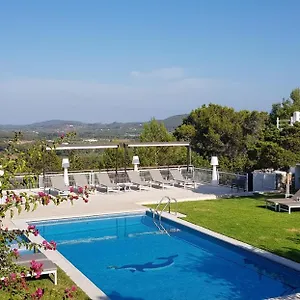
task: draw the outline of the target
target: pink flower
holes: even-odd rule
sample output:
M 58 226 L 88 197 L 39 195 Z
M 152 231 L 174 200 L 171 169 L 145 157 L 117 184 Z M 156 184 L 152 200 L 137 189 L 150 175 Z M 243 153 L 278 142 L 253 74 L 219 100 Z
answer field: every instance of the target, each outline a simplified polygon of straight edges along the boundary
M 50 241 L 50 243 L 44 240 L 42 243 L 42 244 L 46 250 L 56 250 L 57 245 L 55 241 Z
M 40 288 L 39 287 L 36 291 L 36 294 L 40 297 L 42 297 L 44 293 L 42 289 Z
M 7 286 L 8 286 L 8 278 L 7 277 L 3 279 L 4 285 Z
M 35 228 L 37 227 L 34 225 L 29 225 L 28 227 L 28 231 L 32 233 L 36 236 L 40 235 L 39 234 L 39 230 Z
M 73 291 L 74 293 L 77 289 L 77 287 L 73 285 L 71 288 L 66 288 L 65 290 L 66 298 L 73 298 Z
M 38 196 L 41 197 L 43 197 L 47 195 L 46 193 L 42 192 L 38 192 Z
M 72 194 L 74 192 L 74 188 L 71 186 L 69 189 L 69 190 Z
M 50 245 L 51 245 L 53 250 L 56 250 L 57 245 L 55 241 L 50 241 Z
M 18 276 L 14 273 L 11 273 L 10 276 L 11 280 L 15 281 L 17 277 Z
M 13 249 L 13 253 L 17 259 L 18 256 L 19 258 L 20 253 L 19 255 L 19 250 L 15 248 Z
M 38 288 L 32 295 L 31 293 L 31 297 L 34 299 L 37 299 L 38 300 L 42 298 L 44 294 L 44 290 L 40 288 Z
M 87 203 L 88 201 L 88 199 L 87 198 L 83 198 L 84 202 Z
M 83 193 L 83 188 L 82 187 L 78 187 L 78 193 L 81 194 Z
M 34 225 L 28 225 L 28 229 L 29 231 L 34 230 L 35 230 L 36 226 Z
M 77 195 L 71 195 L 71 200 L 77 199 L 76 200 L 80 197 Z
M 31 264 L 31 267 L 30 268 L 33 272 L 34 273 L 36 274 L 35 278 L 39 278 L 43 269 L 42 270 L 43 263 L 39 263 L 34 260 L 32 260 L 30 264 Z
M 71 292 L 72 290 L 73 292 L 77 290 L 77 288 L 74 284 L 71 288 Z

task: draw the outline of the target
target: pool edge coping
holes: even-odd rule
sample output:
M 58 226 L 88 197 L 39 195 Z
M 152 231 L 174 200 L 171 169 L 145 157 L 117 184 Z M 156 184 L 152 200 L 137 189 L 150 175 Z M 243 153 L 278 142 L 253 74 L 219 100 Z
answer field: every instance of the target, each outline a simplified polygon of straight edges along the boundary
M 233 246 L 237 247 L 255 254 L 284 266 L 294 270 L 300 272 L 300 263 L 294 261 L 289 259 L 270 252 L 266 250 L 261 249 L 254 246 L 238 240 L 217 232 L 211 230 L 206 228 L 181 219 L 169 213 L 163 212 L 162 217 L 166 219 L 179 224 L 207 235 L 209 236 L 227 243 Z M 152 213 L 151 209 L 147 210 Z

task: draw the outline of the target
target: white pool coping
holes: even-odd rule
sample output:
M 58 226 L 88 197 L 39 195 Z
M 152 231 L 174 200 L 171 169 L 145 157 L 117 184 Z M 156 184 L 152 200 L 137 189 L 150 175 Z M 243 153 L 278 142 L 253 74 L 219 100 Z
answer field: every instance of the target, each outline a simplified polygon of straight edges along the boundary
M 264 250 L 243 242 L 219 233 L 213 231 L 208 229 L 181 219 L 180 219 L 173 215 L 163 211 L 162 216 L 163 217 L 170 220 L 187 227 L 217 239 L 225 242 L 232 245 L 243 249 L 258 255 L 267 259 L 294 270 L 300 272 L 300 263 L 296 262 Z

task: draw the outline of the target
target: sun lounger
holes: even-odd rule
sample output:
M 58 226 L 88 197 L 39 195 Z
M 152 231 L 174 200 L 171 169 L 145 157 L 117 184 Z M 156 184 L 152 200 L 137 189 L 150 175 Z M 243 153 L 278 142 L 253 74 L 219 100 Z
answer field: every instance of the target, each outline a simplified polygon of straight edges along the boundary
M 300 201 L 296 200 L 291 200 L 289 201 L 278 201 L 278 208 L 279 212 L 282 211 L 286 211 L 290 214 L 292 209 L 297 208 L 299 208 L 300 210 Z
M 64 177 L 60 175 L 56 176 L 51 176 L 50 179 L 51 183 L 51 187 L 49 192 L 51 195 L 51 190 L 53 190 L 59 194 L 60 195 L 65 195 L 69 193 L 69 191 L 70 187 L 65 185 L 64 181 Z
M 138 172 L 132 171 L 127 171 L 127 173 L 130 183 L 137 186 L 140 189 L 138 190 L 145 189 L 146 187 L 150 187 L 150 183 L 148 182 L 142 181 L 140 176 Z
M 266 204 L 266 208 L 271 208 L 275 210 L 275 211 L 279 210 L 279 202 L 283 205 L 282 203 L 287 202 L 287 203 L 292 201 L 292 203 L 297 202 L 298 198 L 300 199 L 300 188 L 292 197 L 288 198 L 273 198 L 267 199 L 265 200 Z
M 75 183 L 76 187 L 81 187 L 83 188 L 87 186 L 88 187 L 91 185 L 88 182 L 88 180 L 86 176 L 87 175 L 75 173 L 71 175 L 73 176 Z
M 169 185 L 174 186 L 174 182 L 168 181 L 170 180 L 165 180 L 162 176 L 159 170 L 158 170 L 153 169 L 149 170 L 149 172 L 153 182 L 156 183 L 157 183 L 162 186 L 163 190 L 165 187 L 165 185 Z
M 120 191 L 120 186 L 115 183 L 111 182 L 110 178 L 109 177 L 108 173 L 95 173 L 99 183 L 99 187 L 104 186 L 106 189 L 107 193 L 109 193 L 109 191 Z
M 196 187 L 197 189 L 197 183 L 193 180 L 184 178 L 180 171 L 177 169 L 170 169 L 170 173 L 173 178 L 173 180 L 180 184 L 183 184 L 184 189 L 186 186 L 187 185 L 193 185 L 195 189 Z
M 22 254 L 18 259 L 16 258 L 13 260 L 17 262 L 19 261 L 26 262 L 24 261 L 29 261 L 29 262 L 33 260 L 38 261 L 43 260 L 47 260 L 47 258 L 43 253 L 37 252 L 39 253 Z
M 39 253 L 32 253 L 34 254 L 21 255 L 17 260 L 16 258 L 15 263 L 21 266 L 22 266 L 30 268 L 32 259 L 33 260 L 38 261 L 38 262 L 43 264 L 42 269 L 41 275 L 52 274 L 53 274 L 54 278 L 54 284 L 57 285 L 57 266 L 44 255 L 45 254 Z M 27 275 L 30 276 L 30 274 Z

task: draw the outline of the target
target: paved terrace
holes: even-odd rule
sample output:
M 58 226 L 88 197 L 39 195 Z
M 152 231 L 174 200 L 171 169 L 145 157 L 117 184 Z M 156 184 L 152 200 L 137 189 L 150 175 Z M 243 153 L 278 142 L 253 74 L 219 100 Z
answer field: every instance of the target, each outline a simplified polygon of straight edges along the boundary
M 90 195 L 89 202 L 85 203 L 81 200 L 76 200 L 73 205 L 69 202 L 65 202 L 56 207 L 52 202 L 47 206 L 39 206 L 34 212 L 22 212 L 19 216 L 17 212 L 12 220 L 8 217 L 4 219 L 4 225 L 10 228 L 16 227 L 13 220 L 36 220 L 82 216 L 88 216 L 93 215 L 114 213 L 123 212 L 128 212 L 145 210 L 142 204 L 155 204 L 164 196 L 174 197 L 179 201 L 195 201 L 200 200 L 215 199 L 221 196 L 228 195 L 242 195 L 245 193 L 239 192 L 239 193 L 227 187 L 204 185 L 200 185 L 196 190 L 184 189 L 180 187 L 170 187 L 163 189 L 149 188 L 149 190 L 135 191 L 135 190 L 123 192 L 110 192 L 109 194 L 96 192 L 96 193 Z

